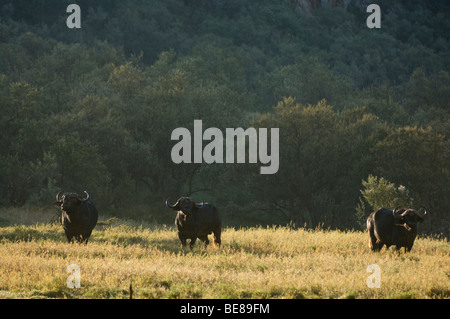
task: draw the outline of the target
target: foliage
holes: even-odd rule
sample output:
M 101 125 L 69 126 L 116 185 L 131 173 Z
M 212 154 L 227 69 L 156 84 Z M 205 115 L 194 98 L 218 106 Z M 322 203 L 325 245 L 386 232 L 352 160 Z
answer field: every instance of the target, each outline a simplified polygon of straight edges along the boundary
M 360 191 L 363 197 L 367 202 L 370 206 L 372 210 L 376 210 L 380 208 L 387 207 L 411 207 L 413 204 L 413 200 L 410 196 L 408 191 L 405 186 L 401 185 L 397 187 L 392 183 L 383 178 L 379 178 L 370 174 L 367 180 L 362 180 L 362 185 L 364 189 Z

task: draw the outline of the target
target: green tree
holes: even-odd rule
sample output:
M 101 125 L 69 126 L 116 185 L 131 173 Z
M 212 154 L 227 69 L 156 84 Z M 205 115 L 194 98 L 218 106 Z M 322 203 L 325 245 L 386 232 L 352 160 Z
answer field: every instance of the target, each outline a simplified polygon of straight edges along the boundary
M 354 208 L 357 202 L 357 194 L 361 177 L 367 172 L 366 153 L 375 142 L 383 127 L 373 115 L 365 113 L 363 109 L 355 109 L 340 114 L 323 100 L 316 104 L 306 106 L 296 103 L 292 97 L 279 102 L 273 115 L 265 114 L 255 121 L 256 127 L 278 127 L 280 132 L 280 169 L 275 175 L 263 176 L 255 172 L 249 179 L 249 186 L 258 202 L 285 216 L 297 226 L 315 227 L 320 224 L 335 227 L 347 227 L 354 222 Z
M 450 169 L 447 154 L 448 143 L 445 136 L 435 133 L 432 128 L 412 127 L 407 126 L 388 131 L 388 135 L 374 146 L 371 151 L 374 163 L 376 163 L 373 172 L 379 176 L 383 176 L 394 183 L 404 185 L 410 192 L 416 206 L 423 205 L 430 209 L 435 217 L 430 225 L 428 230 L 438 231 L 441 227 L 442 221 L 446 218 L 448 207 L 448 202 L 446 199 L 450 190 Z
M 260 80 L 261 96 L 267 99 L 264 103 L 281 100 L 283 97 L 290 96 L 294 97 L 298 103 L 307 104 L 314 104 L 324 99 L 329 103 L 341 107 L 351 89 L 351 84 L 340 76 L 333 73 L 327 65 L 315 58 L 306 58 L 295 64 L 281 67 L 266 75 Z
M 95 146 L 85 140 L 81 140 L 77 134 L 75 133 L 69 135 L 61 136 L 55 139 L 50 151 L 54 156 L 58 167 L 59 173 L 56 183 L 57 187 L 64 191 L 81 193 L 85 190 L 95 195 L 99 202 L 104 204 L 107 198 L 109 185 L 111 177 L 104 164 L 101 156 Z
M 407 87 L 406 95 L 408 99 L 407 102 L 407 107 L 415 112 L 419 109 L 428 109 L 432 107 L 443 109 L 448 111 L 450 107 L 450 74 L 444 70 L 437 73 L 429 75 L 426 75 L 422 68 L 417 68 L 411 75 Z

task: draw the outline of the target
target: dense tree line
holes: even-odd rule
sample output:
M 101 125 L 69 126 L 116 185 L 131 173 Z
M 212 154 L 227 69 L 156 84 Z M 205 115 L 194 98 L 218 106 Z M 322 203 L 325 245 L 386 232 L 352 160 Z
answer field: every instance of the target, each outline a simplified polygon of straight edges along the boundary
M 127 216 L 170 222 L 173 217 L 164 210 L 163 201 L 190 193 L 195 199 L 213 201 L 223 212 L 227 223 L 237 225 L 276 223 L 339 228 L 359 227 L 362 217 L 378 202 L 366 194 L 371 187 L 385 190 L 383 194 L 404 194 L 390 199 L 386 205 L 405 201 L 415 207 L 426 205 L 434 216 L 424 225 L 427 231 L 448 232 L 450 203 L 447 198 L 450 193 L 450 93 L 449 6 L 443 1 L 400 1 L 395 5 L 383 5 L 383 28 L 370 30 L 365 25 L 366 13 L 351 2 L 347 9 L 323 7 L 311 13 L 302 12 L 289 1 L 77 1 L 83 11 L 82 29 L 69 31 L 65 23 L 67 5 L 73 1 L 4 1 L 0 2 L 0 144 L 0 206 L 49 205 L 59 190 L 89 191 L 103 209 Z M 257 164 L 174 164 L 171 159 L 171 131 L 180 126 L 192 131 L 194 119 L 202 119 L 204 127 L 278 127 L 280 131 L 280 168 L 276 175 L 261 175 Z

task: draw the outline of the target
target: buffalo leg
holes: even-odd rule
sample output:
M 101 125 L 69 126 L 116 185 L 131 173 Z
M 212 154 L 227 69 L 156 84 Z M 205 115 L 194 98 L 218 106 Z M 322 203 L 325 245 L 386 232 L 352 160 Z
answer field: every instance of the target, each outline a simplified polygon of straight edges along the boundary
M 73 235 L 71 233 L 65 232 L 66 237 L 69 243 L 71 243 L 73 239 Z
M 193 249 L 194 246 L 196 241 L 197 237 L 192 237 L 190 241 L 190 246 L 189 244 L 191 250 L 192 249 Z
M 377 252 L 378 252 L 382 249 L 383 245 L 384 244 L 374 243 L 373 243 L 371 247 L 372 251 Z
M 217 245 L 219 248 L 221 244 L 221 229 L 219 228 L 213 231 L 213 243 L 215 247 Z
M 179 233 L 178 232 L 178 236 L 181 242 L 183 247 L 186 247 L 186 242 L 187 238 L 183 235 Z
M 83 236 L 82 235 L 78 235 L 77 237 L 76 235 L 76 240 L 81 244 L 83 241 Z
M 204 244 L 205 249 L 209 243 L 209 240 L 207 235 L 203 235 L 205 236 L 198 237 Z
M 405 253 L 408 252 L 410 252 L 412 248 L 412 244 L 411 246 L 405 247 Z
M 88 231 L 88 232 L 82 235 L 82 241 L 84 241 L 87 246 L 87 244 L 89 239 L 91 235 L 92 231 Z
M 374 233 L 374 231 L 372 227 L 370 227 L 369 230 L 369 246 L 372 251 L 380 251 L 383 245 L 383 244 L 378 241 Z

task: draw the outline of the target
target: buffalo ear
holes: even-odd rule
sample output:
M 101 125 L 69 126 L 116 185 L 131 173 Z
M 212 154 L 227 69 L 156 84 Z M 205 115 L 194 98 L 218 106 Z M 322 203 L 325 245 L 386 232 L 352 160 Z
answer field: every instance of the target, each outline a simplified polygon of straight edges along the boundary
M 60 207 L 62 203 L 63 202 L 57 201 L 59 202 L 54 202 L 52 205 L 56 207 Z

